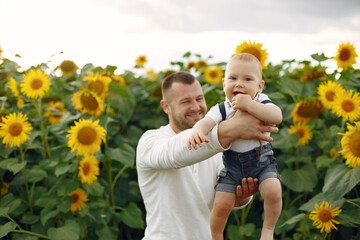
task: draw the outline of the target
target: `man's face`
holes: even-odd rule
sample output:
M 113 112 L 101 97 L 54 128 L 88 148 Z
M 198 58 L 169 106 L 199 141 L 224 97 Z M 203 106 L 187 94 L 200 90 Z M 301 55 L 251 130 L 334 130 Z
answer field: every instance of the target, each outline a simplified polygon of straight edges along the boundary
M 207 108 L 205 100 L 201 86 L 199 82 L 195 81 L 194 83 L 190 85 L 177 82 L 173 83 L 171 87 L 168 91 L 166 95 L 166 100 L 162 100 L 162 106 L 165 112 L 168 114 L 169 118 L 170 125 L 175 132 L 178 133 L 182 131 L 193 127 L 194 124 L 199 120 L 203 118 L 206 112 Z

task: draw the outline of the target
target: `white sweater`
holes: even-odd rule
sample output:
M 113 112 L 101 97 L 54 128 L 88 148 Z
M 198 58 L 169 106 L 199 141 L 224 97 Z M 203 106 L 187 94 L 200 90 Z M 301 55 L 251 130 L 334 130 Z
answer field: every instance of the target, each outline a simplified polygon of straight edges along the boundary
M 190 132 L 188 129 L 176 135 L 169 124 L 159 129 L 146 131 L 139 141 L 137 149 L 136 163 L 138 174 L 138 182 L 147 213 L 146 218 L 145 240 L 206 240 L 211 239 L 210 224 L 210 214 L 212 209 L 215 191 L 214 187 L 217 181 L 217 175 L 223 167 L 222 162 L 221 152 L 225 150 L 219 143 L 217 137 L 217 125 L 208 135 L 210 142 L 197 150 L 187 150 L 187 140 Z

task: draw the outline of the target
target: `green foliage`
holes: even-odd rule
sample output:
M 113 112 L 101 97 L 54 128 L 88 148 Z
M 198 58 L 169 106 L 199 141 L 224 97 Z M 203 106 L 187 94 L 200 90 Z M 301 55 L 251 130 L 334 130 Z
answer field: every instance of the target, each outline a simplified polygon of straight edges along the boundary
M 143 67 L 138 67 L 118 73 L 116 66 L 97 67 L 90 63 L 85 65 L 71 76 L 62 76 L 58 69 L 52 70 L 44 63 L 34 66 L 48 72 L 52 84 L 50 90 L 41 101 L 28 99 L 21 95 L 24 101 L 23 107 L 17 105 L 17 98 L 10 90 L 7 83 L 10 78 L 14 78 L 19 85 L 26 70 L 22 70 L 14 61 L 7 59 L 0 60 L 0 92 L 1 116 L 13 112 L 21 112 L 27 115 L 33 128 L 27 141 L 19 148 L 0 145 L 0 188 L 2 189 L 0 203 L 0 236 L 4 239 L 142 239 L 145 226 L 145 211 L 137 183 L 135 160 L 137 142 L 144 131 L 167 124 L 167 117 L 160 106 L 162 80 L 173 71 L 187 71 L 195 75 L 202 85 L 208 108 L 225 99 L 221 83 L 209 84 L 204 78 L 204 70 L 190 64 L 201 60 L 210 63 L 213 57 L 204 58 L 200 55 L 186 52 L 182 60 L 170 62 L 170 69 L 158 72 L 158 76 L 150 81 Z M 321 235 L 307 215 L 325 200 L 334 207 L 340 207 L 343 211 L 335 218 L 342 224 L 337 226 L 339 230 L 322 237 L 330 239 L 355 239 L 360 237 L 359 227 L 360 201 L 359 191 L 360 167 L 352 168 L 346 165 L 343 156 L 330 156 L 330 149 L 341 150 L 341 136 L 337 133 L 343 133 L 347 131 L 345 122 L 328 109 L 324 109 L 321 114 L 309 122 L 313 137 L 307 145 L 297 145 L 300 138 L 298 134 L 290 134 L 289 130 L 294 123 L 291 113 L 297 104 L 301 101 L 319 98 L 317 91 L 319 84 L 326 80 L 338 81 L 345 88 L 360 92 L 360 69 L 331 70 L 321 64 L 332 59 L 318 53 L 310 56 L 318 64 L 312 67 L 309 61 L 288 60 L 276 65 L 269 63 L 263 74 L 265 85 L 264 91 L 283 111 L 283 121 L 279 126 L 279 132 L 271 135 L 274 140 L 273 145 L 283 188 L 283 209 L 275 230 L 276 239 L 320 239 Z M 67 131 L 81 118 L 92 120 L 99 120 L 99 124 L 107 131 L 106 141 L 94 156 L 98 159 L 100 171 L 96 181 L 89 185 L 80 181 L 78 171 L 80 158 L 67 146 Z M 88 84 L 83 80 L 90 72 L 105 73 L 112 78 L 105 100 L 105 110 L 98 118 L 76 110 L 73 104 L 72 95 Z M 252 205 L 241 211 L 241 219 L 235 213 L 229 219 L 226 231 L 226 239 L 259 239 L 262 225 L 263 213 L 263 199 L 257 194 Z M 68 194 L 79 188 L 83 189 L 87 195 L 86 207 L 73 213 L 69 210 L 74 200 Z M 51 116 L 63 114 L 59 123 L 51 125 L 43 114 L 48 110 L 52 111 Z M 49 101 L 58 101 L 64 104 L 66 113 L 47 105 Z M 210 65 L 217 65 L 224 71 L 226 63 L 221 62 Z M 315 78 L 317 73 L 326 71 L 326 77 Z

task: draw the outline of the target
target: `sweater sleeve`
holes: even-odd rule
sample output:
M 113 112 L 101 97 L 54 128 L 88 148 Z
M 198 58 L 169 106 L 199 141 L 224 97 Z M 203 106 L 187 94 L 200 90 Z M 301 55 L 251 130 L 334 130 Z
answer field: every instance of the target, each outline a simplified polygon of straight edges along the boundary
M 203 143 L 202 147 L 195 150 L 194 149 L 190 150 L 187 147 L 187 140 L 190 133 L 190 129 L 173 136 L 171 136 L 162 133 L 157 130 L 152 130 L 145 132 L 139 141 L 136 155 L 137 167 L 153 169 L 162 169 L 179 168 L 188 166 L 207 159 L 215 154 L 226 150 L 220 144 L 218 140 L 217 128 L 217 124 L 208 135 L 209 143 Z

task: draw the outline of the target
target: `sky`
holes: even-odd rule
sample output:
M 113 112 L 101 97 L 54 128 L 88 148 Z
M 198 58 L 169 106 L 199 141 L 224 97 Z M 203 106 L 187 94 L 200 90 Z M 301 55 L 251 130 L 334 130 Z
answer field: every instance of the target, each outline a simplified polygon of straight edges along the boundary
M 263 44 L 268 54 L 268 62 L 277 64 L 284 60 L 311 60 L 310 54 L 323 53 L 328 57 L 335 56 L 339 45 L 348 42 L 354 45 L 359 56 L 360 54 L 360 0 L 304 0 L 300 1 L 280 0 L 162 0 L 0 0 L 0 47 L 3 51 L 3 56 L 17 62 L 21 67 L 25 68 L 42 63 L 48 63 L 50 67 L 55 67 L 65 60 L 73 60 L 80 68 L 89 62 L 97 66 L 116 65 L 120 71 L 133 69 L 136 58 L 140 55 L 146 55 L 148 60 L 144 67 L 158 71 L 172 69 L 170 62 L 182 60 L 183 53 L 190 51 L 195 54 L 199 54 L 206 58 L 210 56 L 209 64 L 225 61 L 235 52 L 236 47 L 244 41 L 250 41 Z M 331 66 L 336 65 L 335 61 L 329 60 L 327 64 Z M 360 57 L 358 57 L 356 66 L 360 66 Z M 15 57 L 16 53 L 22 57 Z

